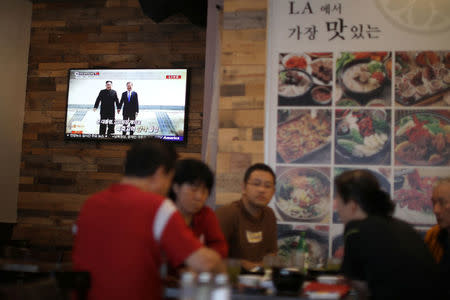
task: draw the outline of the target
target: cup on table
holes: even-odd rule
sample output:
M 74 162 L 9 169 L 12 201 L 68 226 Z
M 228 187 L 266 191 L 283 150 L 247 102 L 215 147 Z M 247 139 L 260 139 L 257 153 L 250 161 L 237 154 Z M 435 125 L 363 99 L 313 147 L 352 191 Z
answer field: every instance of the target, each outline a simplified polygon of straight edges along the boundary
M 277 256 L 273 255 L 266 255 L 265 257 L 264 255 L 262 262 L 264 270 L 264 275 L 266 276 L 270 276 L 272 269 L 276 264 L 277 258 Z
M 229 279 L 229 283 L 230 281 L 231 286 L 236 287 L 238 282 L 238 277 L 240 273 L 241 269 L 241 264 L 239 259 L 229 258 L 225 260 L 226 264 L 227 272 Z
M 271 269 L 274 265 L 276 260 L 276 256 L 274 255 L 267 255 L 263 257 L 263 262 L 262 260 L 263 266 L 263 267 L 265 271 L 266 272 Z
M 294 251 L 290 257 L 290 259 L 289 263 L 290 267 L 295 268 L 302 272 L 304 272 L 305 266 L 305 254 L 304 252 L 300 252 Z
M 340 258 L 332 257 L 328 259 L 327 264 L 327 268 L 328 270 L 337 271 L 340 269 L 342 263 L 342 259 Z

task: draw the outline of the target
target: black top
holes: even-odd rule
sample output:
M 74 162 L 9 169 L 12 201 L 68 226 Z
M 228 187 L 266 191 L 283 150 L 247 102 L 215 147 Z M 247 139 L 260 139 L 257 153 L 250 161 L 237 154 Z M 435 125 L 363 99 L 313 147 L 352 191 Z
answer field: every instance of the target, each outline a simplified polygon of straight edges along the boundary
M 119 107 L 119 102 L 116 91 L 111 89 L 111 90 L 104 89 L 100 91 L 95 103 L 94 108 L 98 108 L 100 102 L 100 112 L 101 118 L 114 118 L 115 114 L 115 105 L 118 109 Z
M 393 299 L 397 300 L 404 299 L 410 300 L 415 299 L 433 299 L 430 294 L 434 294 L 437 287 L 433 288 L 433 281 L 437 279 L 437 268 L 429 251 L 419 234 L 408 224 L 394 218 L 372 216 L 360 221 L 350 221 L 345 228 L 345 251 L 342 270 L 346 276 L 352 279 L 366 281 L 373 300 L 384 299 L 382 300 Z

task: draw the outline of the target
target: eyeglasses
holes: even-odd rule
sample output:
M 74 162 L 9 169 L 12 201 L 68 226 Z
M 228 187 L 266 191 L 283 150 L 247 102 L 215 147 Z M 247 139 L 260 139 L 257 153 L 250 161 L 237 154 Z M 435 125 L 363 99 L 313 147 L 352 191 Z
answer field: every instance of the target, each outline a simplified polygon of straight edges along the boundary
M 271 182 L 267 182 L 269 181 L 263 182 L 258 180 L 254 180 L 252 181 L 248 181 L 247 184 L 257 187 L 261 187 L 262 186 L 267 189 L 272 189 L 274 188 L 274 184 Z

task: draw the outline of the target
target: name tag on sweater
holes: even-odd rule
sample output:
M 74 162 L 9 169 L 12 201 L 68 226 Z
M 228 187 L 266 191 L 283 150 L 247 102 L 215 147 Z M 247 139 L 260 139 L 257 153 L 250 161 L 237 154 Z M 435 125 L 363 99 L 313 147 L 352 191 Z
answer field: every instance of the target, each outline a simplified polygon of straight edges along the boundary
M 260 243 L 262 240 L 262 232 L 256 232 L 246 231 L 247 241 L 250 243 Z

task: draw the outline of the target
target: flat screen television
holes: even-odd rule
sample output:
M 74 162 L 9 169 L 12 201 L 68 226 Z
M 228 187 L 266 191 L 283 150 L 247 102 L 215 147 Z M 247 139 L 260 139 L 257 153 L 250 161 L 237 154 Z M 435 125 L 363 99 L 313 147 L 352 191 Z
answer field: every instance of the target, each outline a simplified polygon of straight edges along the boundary
M 68 77 L 67 102 L 65 130 L 65 139 L 72 140 L 102 140 L 125 141 L 146 138 L 156 138 L 175 143 L 185 143 L 187 136 L 187 112 L 188 90 L 188 69 L 70 69 Z

